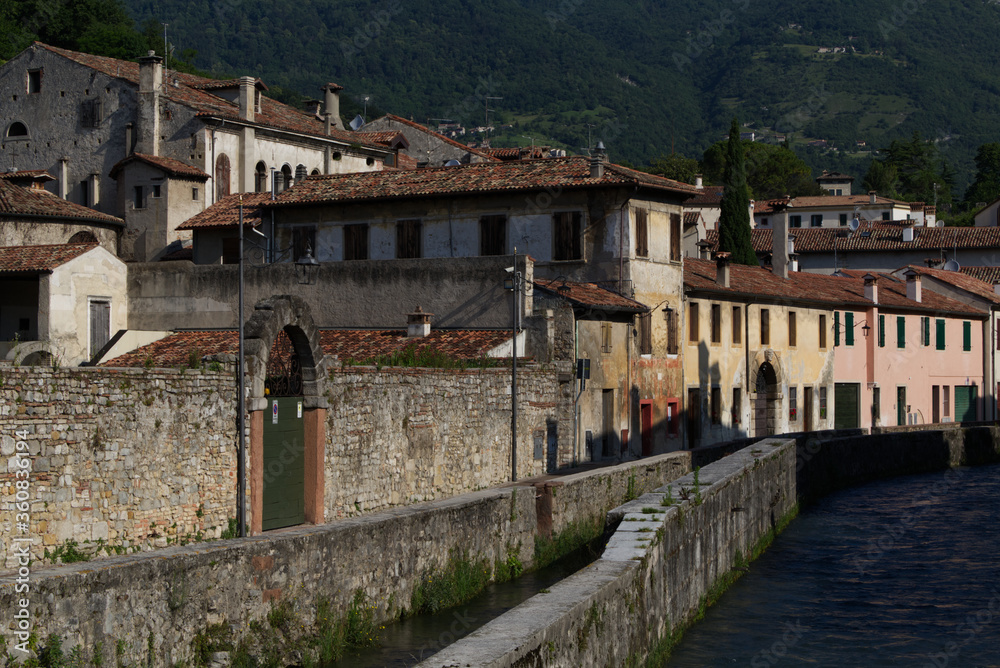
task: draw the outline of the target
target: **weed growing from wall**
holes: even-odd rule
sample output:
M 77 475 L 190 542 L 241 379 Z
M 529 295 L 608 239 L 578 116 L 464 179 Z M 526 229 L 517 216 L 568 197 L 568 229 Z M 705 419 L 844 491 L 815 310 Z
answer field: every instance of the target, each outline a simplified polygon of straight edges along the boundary
M 593 541 L 602 535 L 604 529 L 601 517 L 596 517 L 590 520 L 583 520 L 570 523 L 561 531 L 548 538 L 536 534 L 533 565 L 533 569 L 540 569 Z
M 484 589 L 491 579 L 492 574 L 490 564 L 485 558 L 471 559 L 466 551 L 460 552 L 456 549 L 451 552 L 448 563 L 443 570 L 433 569 L 425 572 L 412 595 L 410 614 L 435 613 L 461 604 L 473 598 Z

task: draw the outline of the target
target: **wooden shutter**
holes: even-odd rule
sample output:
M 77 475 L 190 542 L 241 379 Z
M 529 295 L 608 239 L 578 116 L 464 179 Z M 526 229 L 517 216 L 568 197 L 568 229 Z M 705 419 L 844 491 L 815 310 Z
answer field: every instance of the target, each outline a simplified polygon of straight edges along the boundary
M 678 329 L 677 324 L 679 319 L 677 310 L 672 310 L 667 313 L 666 323 L 667 321 L 667 334 L 668 338 L 667 345 L 667 350 L 668 354 L 676 355 L 679 351 L 678 338 Z
M 90 356 L 93 357 L 108 341 L 110 337 L 110 303 L 106 301 L 92 301 L 89 306 L 90 310 Z
M 670 261 L 681 261 L 681 215 L 673 212 L 670 216 Z
M 922 346 L 930 346 L 930 318 L 925 316 L 922 320 Z
M 738 345 L 742 343 L 742 308 L 737 306 L 732 308 L 732 340 L 734 345 Z
M 963 324 L 963 351 L 971 351 L 971 322 L 965 321 Z
M 879 326 L 878 337 L 878 343 L 879 347 L 885 347 L 885 315 L 879 315 L 878 326 Z
M 819 333 L 818 331 L 819 347 L 821 349 L 826 349 L 827 345 L 826 316 L 821 314 L 819 317 Z
M 769 336 L 770 332 L 769 323 L 769 309 L 761 309 L 760 314 L 760 341 L 761 345 L 769 345 Z
M 945 350 L 945 319 L 936 319 L 936 350 Z
M 652 334 L 651 329 L 652 316 L 650 312 L 639 316 L 640 354 L 652 354 Z
M 839 348 L 840 344 L 840 312 L 834 312 L 834 346 Z
M 859 405 L 860 385 L 855 383 L 836 383 L 835 388 L 835 406 L 834 429 L 850 429 L 859 427 Z
M 581 212 L 558 212 L 553 215 L 553 260 L 560 261 L 578 260 L 582 258 L 580 233 L 582 218 Z
M 906 340 L 905 325 L 905 316 L 897 316 L 897 347 L 901 349 L 905 347 Z
M 480 217 L 480 256 L 491 256 L 502 255 L 506 253 L 506 224 L 507 220 L 506 215 L 488 215 Z
M 954 386 L 955 422 L 971 422 L 977 419 L 977 386 Z
M 421 257 L 421 220 L 402 220 L 397 222 L 397 239 L 396 254 L 397 258 L 417 258 Z
M 793 311 L 788 314 L 788 325 L 789 347 L 797 347 L 797 322 L 796 313 Z
M 854 312 L 845 312 L 845 344 L 849 346 L 854 345 Z
M 344 226 L 343 230 L 344 234 L 344 249 L 343 256 L 344 260 L 364 260 L 368 259 L 368 240 L 369 228 L 367 224 L 354 224 Z
M 636 247 L 635 252 L 638 257 L 648 257 L 648 211 L 644 209 L 637 209 L 635 212 L 635 219 Z
M 691 303 L 689 309 L 689 342 L 696 343 L 699 341 L 699 308 L 697 303 Z

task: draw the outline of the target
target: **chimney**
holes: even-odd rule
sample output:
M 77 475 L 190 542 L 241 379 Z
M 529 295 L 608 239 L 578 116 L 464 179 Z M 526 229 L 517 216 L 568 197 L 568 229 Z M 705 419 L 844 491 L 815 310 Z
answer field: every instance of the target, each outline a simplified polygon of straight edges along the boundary
M 902 233 L 902 238 L 903 242 L 909 243 L 914 241 L 915 234 L 915 230 L 912 226 L 908 226 L 903 228 Z
M 136 152 L 155 156 L 159 155 L 160 118 L 159 105 L 162 82 L 162 58 L 155 55 L 154 51 L 150 50 L 147 56 L 139 59 L 140 76 L 139 81 L 138 140 L 136 144 Z
M 921 277 L 919 273 L 910 269 L 903 274 L 906 278 L 907 298 L 913 301 L 920 303 L 922 300 L 922 292 Z
M 695 177 L 695 187 L 698 189 L 702 189 L 704 188 L 703 181 L 703 175 L 701 174 L 696 174 Z
M 775 218 L 774 228 L 772 234 L 772 270 L 775 275 L 788 279 L 789 252 L 789 215 L 788 208 L 784 208 Z
M 701 241 L 697 242 L 698 254 L 698 259 L 703 260 L 707 260 L 711 259 L 711 248 L 712 244 L 706 240 Z
M 417 308 L 413 313 L 407 314 L 407 323 L 408 327 L 407 334 L 407 338 L 423 338 L 429 335 L 431 330 L 430 319 L 433 314 L 423 312 L 419 304 Z
M 345 130 L 340 114 L 339 101 L 340 92 L 344 87 L 334 83 L 328 83 L 321 88 L 324 92 L 324 113 L 328 115 L 325 125 L 325 133 L 330 134 L 331 127 L 341 131 Z
M 874 304 L 878 305 L 878 298 L 877 277 L 869 273 L 863 277 L 864 283 L 864 291 L 865 299 L 870 301 Z
M 253 77 L 245 76 L 239 78 L 239 115 L 241 119 L 251 122 L 255 121 L 256 101 L 256 81 Z
M 322 108 L 323 102 L 319 100 L 312 99 L 307 101 L 304 103 L 307 111 L 314 115 L 319 120 L 323 120 Z
M 717 252 L 716 257 L 717 272 L 716 283 L 720 286 L 726 288 L 730 288 L 730 260 L 731 254 L 728 252 Z
M 1000 295 L 1000 282 L 993 284 L 995 294 Z
M 869 201 L 871 205 L 876 205 L 877 203 L 877 192 L 874 190 L 870 191 L 869 192 Z
M 943 265 L 944 261 L 938 258 L 925 258 L 924 263 L 928 268 L 935 269 L 939 268 Z
M 605 147 L 602 141 L 599 141 L 590 160 L 590 178 L 595 179 L 599 179 L 603 177 L 604 173 L 604 164 L 606 160 Z

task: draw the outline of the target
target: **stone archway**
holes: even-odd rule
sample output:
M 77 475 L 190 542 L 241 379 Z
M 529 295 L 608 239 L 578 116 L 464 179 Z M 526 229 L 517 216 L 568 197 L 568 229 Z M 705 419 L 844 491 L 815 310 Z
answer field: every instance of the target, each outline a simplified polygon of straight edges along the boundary
M 249 389 L 247 405 L 250 428 L 250 460 L 248 469 L 250 518 L 249 523 L 251 535 L 261 533 L 264 501 L 264 415 L 270 404 L 265 389 L 269 361 L 274 343 L 283 332 L 287 337 L 298 362 L 298 371 L 301 375 L 301 391 L 304 427 L 304 514 L 306 523 L 318 524 L 324 522 L 324 503 L 326 420 L 327 403 L 321 392 L 321 380 L 325 367 L 325 357 L 319 342 L 319 334 L 307 305 L 300 297 L 282 295 L 259 302 L 245 328 L 244 343 Z
M 751 397 L 751 432 L 754 437 L 767 437 L 776 433 L 780 423 L 780 390 L 782 379 L 780 360 L 778 356 L 774 351 L 767 349 L 757 353 L 754 360 L 753 371 L 750 378 Z

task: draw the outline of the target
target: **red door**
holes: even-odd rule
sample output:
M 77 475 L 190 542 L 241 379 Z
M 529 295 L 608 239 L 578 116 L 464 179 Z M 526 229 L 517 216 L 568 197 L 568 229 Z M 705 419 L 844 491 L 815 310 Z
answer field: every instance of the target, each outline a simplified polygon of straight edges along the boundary
M 653 428 L 652 403 L 644 401 L 640 403 L 641 419 L 641 430 L 642 456 L 646 457 L 653 454 Z

